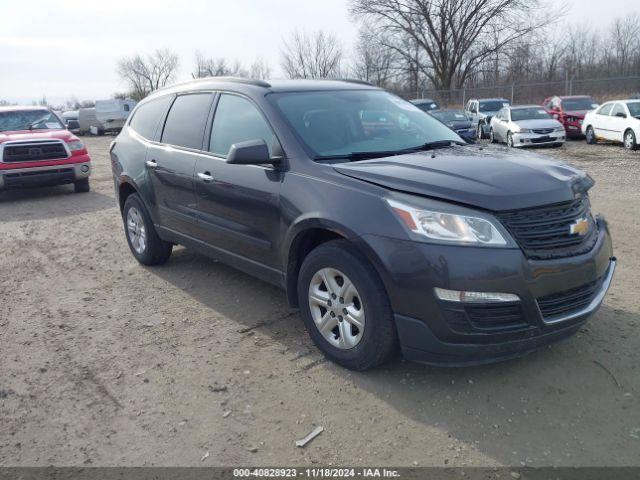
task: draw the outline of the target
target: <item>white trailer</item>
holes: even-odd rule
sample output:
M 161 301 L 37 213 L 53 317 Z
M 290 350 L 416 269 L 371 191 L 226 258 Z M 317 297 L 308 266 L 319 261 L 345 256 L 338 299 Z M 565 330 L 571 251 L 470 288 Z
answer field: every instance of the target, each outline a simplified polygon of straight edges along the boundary
M 95 108 L 81 108 L 78 113 L 79 133 L 83 135 L 91 133 L 94 134 L 101 134 L 105 132 L 104 126 L 97 118 Z
M 120 131 L 123 127 L 130 113 L 136 104 L 135 101 L 128 99 L 112 99 L 108 100 L 99 100 L 95 102 L 96 116 L 97 119 L 103 126 L 104 131 L 115 132 Z

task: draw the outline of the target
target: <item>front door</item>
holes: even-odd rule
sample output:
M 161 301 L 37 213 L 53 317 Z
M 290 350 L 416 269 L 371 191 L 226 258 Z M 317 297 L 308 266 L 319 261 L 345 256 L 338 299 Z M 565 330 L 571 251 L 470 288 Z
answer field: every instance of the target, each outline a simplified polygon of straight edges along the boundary
M 280 190 L 283 172 L 269 166 L 227 164 L 225 159 L 232 144 L 244 141 L 262 139 L 272 146 L 276 141 L 273 131 L 256 105 L 246 98 L 238 95 L 224 93 L 219 96 L 209 136 L 205 141 L 210 154 L 199 158 L 196 164 L 196 188 L 198 215 L 198 236 L 213 246 L 262 266 L 277 270 L 281 268 L 279 262 L 280 210 Z

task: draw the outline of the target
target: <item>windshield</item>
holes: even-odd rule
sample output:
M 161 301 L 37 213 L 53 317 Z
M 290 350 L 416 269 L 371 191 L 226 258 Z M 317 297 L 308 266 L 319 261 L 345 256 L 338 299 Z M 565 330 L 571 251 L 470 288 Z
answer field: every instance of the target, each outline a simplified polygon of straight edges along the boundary
M 498 111 L 504 107 L 509 106 L 509 102 L 505 100 L 498 100 L 494 101 L 481 101 L 479 105 L 479 112 L 494 112 Z
M 0 131 L 11 131 L 43 129 L 64 129 L 59 120 L 51 111 L 44 110 L 20 110 L 0 112 Z
M 627 102 L 626 104 L 632 117 L 640 117 L 640 102 Z
M 463 122 L 468 121 L 463 111 L 461 110 L 450 110 L 448 111 L 441 111 L 431 112 L 431 115 L 443 122 Z
M 593 99 L 589 98 L 579 98 L 575 99 L 565 99 L 561 102 L 565 111 L 574 111 L 591 110 L 597 108 L 598 104 Z
M 409 102 L 387 92 L 375 90 L 298 92 L 273 94 L 269 96 L 304 144 L 312 153 L 315 158 L 346 156 L 356 153 L 371 154 L 388 152 L 392 154 L 402 150 L 415 148 L 433 142 L 464 142 L 460 137 L 444 125 Z
M 413 102 L 417 107 L 426 112 L 438 109 L 440 107 L 439 106 L 435 101 L 431 100 L 419 100 L 421 101 L 417 101 Z
M 511 112 L 511 117 L 512 121 L 530 120 L 537 119 L 550 119 L 551 117 L 543 108 L 534 107 L 530 108 L 512 109 Z

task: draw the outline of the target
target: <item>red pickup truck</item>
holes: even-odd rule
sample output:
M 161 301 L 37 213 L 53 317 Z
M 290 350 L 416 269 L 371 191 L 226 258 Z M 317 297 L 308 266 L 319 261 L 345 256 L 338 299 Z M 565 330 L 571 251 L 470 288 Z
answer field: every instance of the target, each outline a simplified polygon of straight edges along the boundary
M 54 113 L 45 107 L 9 106 L 11 107 L 0 107 L 0 190 L 6 189 L 67 184 L 73 183 L 76 192 L 86 192 L 90 190 L 89 179 L 91 171 L 91 159 L 84 144 L 64 127 L 64 122 Z

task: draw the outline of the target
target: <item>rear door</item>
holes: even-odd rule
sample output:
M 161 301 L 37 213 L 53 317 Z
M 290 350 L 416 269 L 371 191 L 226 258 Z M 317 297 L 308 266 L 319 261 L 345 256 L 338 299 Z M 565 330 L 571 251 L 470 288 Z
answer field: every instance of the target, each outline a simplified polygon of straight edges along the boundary
M 243 141 L 262 139 L 270 146 L 275 145 L 277 141 L 272 129 L 259 108 L 246 97 L 231 93 L 221 93 L 218 99 L 205 143 L 209 151 L 208 155 L 199 157 L 196 166 L 196 185 L 198 216 L 198 236 L 209 244 L 271 269 L 280 269 L 279 258 L 280 207 L 279 198 L 281 183 L 284 173 L 269 165 L 237 165 L 225 163 L 230 146 Z
M 165 121 L 161 128 L 160 142 L 151 145 L 147 153 L 146 166 L 152 179 L 159 219 L 162 226 L 186 235 L 194 235 L 196 220 L 196 198 L 194 190 L 194 173 L 196 162 L 202 149 L 206 121 L 211 108 L 213 93 L 190 93 L 178 95 L 171 105 Z

